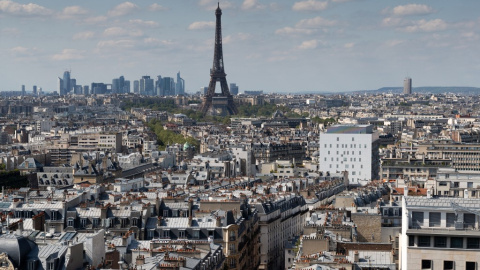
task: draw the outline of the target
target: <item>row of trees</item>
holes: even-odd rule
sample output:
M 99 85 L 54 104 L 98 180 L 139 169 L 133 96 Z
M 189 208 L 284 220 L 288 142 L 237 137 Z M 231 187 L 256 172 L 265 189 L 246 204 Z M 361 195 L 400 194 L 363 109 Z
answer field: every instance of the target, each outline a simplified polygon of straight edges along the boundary
M 163 124 L 161 121 L 154 119 L 147 124 L 150 129 L 156 134 L 157 138 L 157 142 L 160 150 L 165 150 L 166 146 L 170 144 L 176 144 L 174 143 L 184 144 L 187 142 L 198 150 L 200 146 L 200 142 L 192 137 L 188 136 L 184 136 L 180 134 L 173 131 L 164 129 Z

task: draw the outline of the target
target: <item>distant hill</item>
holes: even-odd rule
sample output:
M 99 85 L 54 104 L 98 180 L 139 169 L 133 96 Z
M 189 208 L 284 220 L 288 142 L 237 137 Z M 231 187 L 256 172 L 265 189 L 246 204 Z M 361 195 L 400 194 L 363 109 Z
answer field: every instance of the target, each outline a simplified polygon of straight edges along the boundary
M 480 88 L 476 87 L 462 87 L 458 86 L 446 87 L 440 87 L 429 86 L 425 87 L 413 87 L 412 90 L 413 93 L 425 93 L 425 94 L 429 93 L 433 94 L 446 93 L 453 93 L 465 95 L 480 95 Z M 401 94 L 403 91 L 403 87 L 383 87 L 376 90 L 361 90 L 349 92 L 352 93 L 360 94 L 363 93 L 369 93 L 373 94 L 386 93 Z M 346 95 L 348 92 L 345 92 Z

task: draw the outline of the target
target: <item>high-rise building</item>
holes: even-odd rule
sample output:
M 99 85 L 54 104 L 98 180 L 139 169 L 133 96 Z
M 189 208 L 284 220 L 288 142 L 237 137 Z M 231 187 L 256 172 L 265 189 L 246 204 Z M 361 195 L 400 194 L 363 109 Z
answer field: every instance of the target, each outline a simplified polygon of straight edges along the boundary
M 133 82 L 134 88 L 134 93 L 139 94 L 140 84 L 139 80 L 134 80 L 134 84 Z
M 35 97 L 38 93 L 37 92 L 37 87 L 38 86 L 34 85 L 32 91 L 32 92 Z
M 154 95 L 154 80 L 149 77 L 151 76 L 143 76 L 140 80 L 139 84 L 139 88 L 140 94 L 145 95 Z
M 124 82 L 123 89 L 123 93 L 130 93 L 130 80 L 125 80 Z
M 373 131 L 373 125 L 336 125 L 328 128 L 325 133 L 320 134 L 320 157 L 319 166 L 321 172 L 348 172 L 348 177 L 350 185 L 366 185 L 371 181 L 379 178 L 379 162 L 378 139 L 378 133 Z
M 184 95 L 185 93 L 185 82 L 183 78 L 181 78 L 180 74 L 180 70 L 177 74 L 177 80 L 175 90 L 175 94 L 178 95 Z
M 23 96 L 24 96 L 26 92 L 25 87 L 25 85 L 22 85 L 21 94 Z
M 88 85 L 84 85 L 83 88 L 83 93 L 85 96 L 89 95 L 89 86 Z
M 230 93 L 233 95 L 238 95 L 238 91 L 239 89 L 237 85 L 235 84 L 237 83 L 230 83 Z
M 155 91 L 157 96 L 163 96 L 163 91 L 161 87 L 162 76 L 158 74 L 157 79 L 155 82 Z
M 403 94 L 412 94 L 412 79 L 410 77 L 406 77 L 404 80 L 404 83 Z
M 64 96 L 63 89 L 63 79 L 59 77 L 58 78 L 57 86 L 58 88 L 58 94 L 61 95 L 63 94 Z
M 174 96 L 175 94 L 175 83 L 173 78 L 169 77 L 163 77 L 161 80 L 160 84 L 161 90 L 161 96 Z
M 130 89 L 130 82 L 125 80 L 123 75 L 118 78 L 116 78 L 112 80 L 112 93 L 117 93 L 119 94 L 128 93 Z M 128 87 L 126 86 L 126 82 L 128 82 Z
M 91 94 L 103 94 L 107 93 L 107 85 L 103 83 L 92 83 L 91 86 Z
M 72 88 L 71 85 L 70 71 L 65 71 L 63 75 L 63 84 L 59 94 L 62 95 L 67 95 L 68 93 L 71 89 Z

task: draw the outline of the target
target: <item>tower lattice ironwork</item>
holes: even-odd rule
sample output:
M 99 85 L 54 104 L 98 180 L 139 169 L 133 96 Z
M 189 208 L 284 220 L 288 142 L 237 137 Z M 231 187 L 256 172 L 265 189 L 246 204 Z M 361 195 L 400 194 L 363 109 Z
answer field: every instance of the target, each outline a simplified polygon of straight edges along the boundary
M 211 77 L 207 92 L 203 100 L 202 108 L 202 112 L 204 115 L 211 109 L 213 104 L 216 97 L 223 97 L 223 100 L 219 101 L 219 104 L 223 106 L 230 115 L 238 114 L 238 111 L 228 87 L 226 76 L 224 69 L 223 53 L 222 44 L 221 22 L 221 18 L 222 12 L 218 3 L 218 7 L 215 12 L 216 18 L 215 46 L 214 53 L 213 66 L 210 72 Z M 215 93 L 216 83 L 220 82 L 221 89 L 221 93 Z

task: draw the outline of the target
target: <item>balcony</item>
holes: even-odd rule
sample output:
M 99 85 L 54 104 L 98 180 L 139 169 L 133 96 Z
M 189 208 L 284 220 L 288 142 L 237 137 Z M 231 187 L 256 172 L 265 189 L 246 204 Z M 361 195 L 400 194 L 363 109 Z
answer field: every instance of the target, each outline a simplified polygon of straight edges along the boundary
M 406 233 L 409 235 L 435 235 L 468 236 L 480 236 L 480 231 L 477 227 L 476 229 L 474 224 L 459 222 L 455 222 L 454 226 L 450 227 L 423 227 L 417 224 L 410 226 Z

